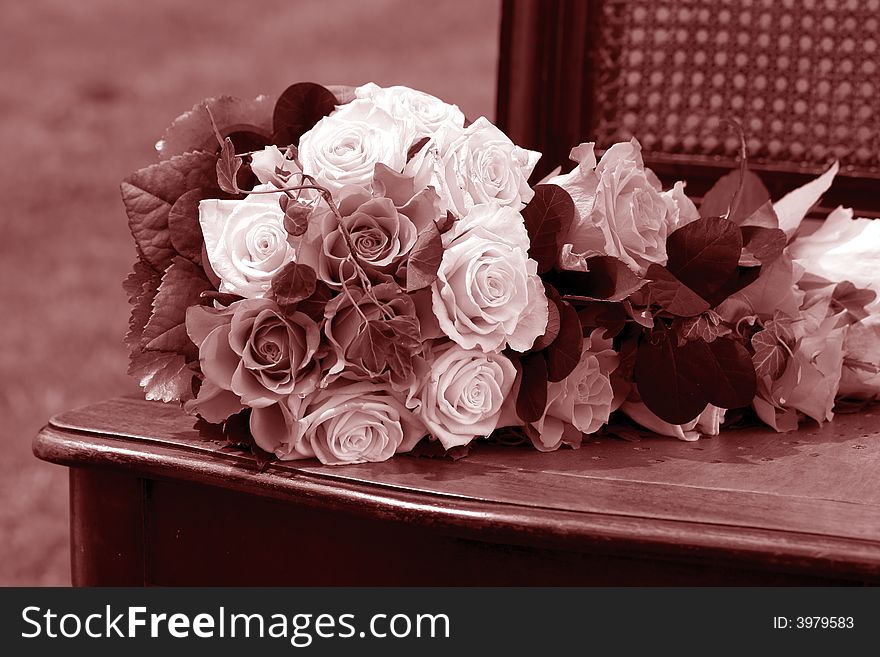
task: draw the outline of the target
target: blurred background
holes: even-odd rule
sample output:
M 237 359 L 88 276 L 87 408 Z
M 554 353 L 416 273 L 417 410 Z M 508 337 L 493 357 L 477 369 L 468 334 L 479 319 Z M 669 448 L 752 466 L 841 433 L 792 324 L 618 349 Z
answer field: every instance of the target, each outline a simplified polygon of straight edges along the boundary
M 203 98 L 223 94 L 251 97 L 264 93 L 277 94 L 293 82 L 402 84 L 422 89 L 459 105 L 468 117 L 493 117 L 501 0 L 347 0 L 262 0 L 246 3 L 220 3 L 210 0 L 152 0 L 148 3 L 114 0 L 34 0 L 0 3 L 0 145 L 0 177 L 5 199 L 0 216 L 0 563 L 0 585 L 69 585 L 67 469 L 39 461 L 31 455 L 30 440 L 53 413 L 138 389 L 126 373 L 127 361 L 122 342 L 129 310 L 120 285 L 136 255 L 117 187 L 123 176 L 157 160 L 153 146 L 169 122 Z

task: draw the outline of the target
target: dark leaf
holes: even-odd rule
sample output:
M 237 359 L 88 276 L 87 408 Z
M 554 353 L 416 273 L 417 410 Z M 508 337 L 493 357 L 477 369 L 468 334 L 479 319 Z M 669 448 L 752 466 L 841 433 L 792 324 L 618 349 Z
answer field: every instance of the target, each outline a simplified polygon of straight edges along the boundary
M 284 266 L 272 279 L 270 290 L 270 297 L 274 299 L 281 310 L 285 313 L 295 308 L 297 303 L 310 297 L 316 290 L 317 275 L 313 269 L 307 265 L 291 262 Z
M 712 308 L 717 307 L 729 297 L 744 289 L 760 278 L 766 267 L 746 267 L 738 266 L 734 275 L 727 279 L 723 286 L 718 289 L 709 296 L 707 300 Z
M 452 226 L 456 220 L 455 215 L 448 211 L 446 215 L 437 225 L 438 230 L 442 234 L 448 231 Z
M 557 338 L 560 328 L 560 313 L 557 304 L 552 301 L 548 301 L 548 322 L 544 334 L 538 337 L 533 344 L 530 351 L 535 352 L 543 350 L 547 347 Z
M 728 338 L 719 338 L 710 344 L 697 339 L 678 346 L 674 333 L 667 331 L 658 331 L 643 339 L 638 348 L 634 373 L 639 392 L 646 406 L 660 418 L 672 424 L 684 424 L 696 418 L 709 403 L 724 408 L 735 408 L 748 405 L 754 397 L 756 389 L 756 375 L 750 356 L 742 345 Z
M 698 295 L 707 300 L 735 274 L 742 249 L 742 237 L 739 227 L 731 221 L 718 217 L 708 217 L 688 224 L 672 233 L 667 240 L 667 250 L 668 258 L 666 269 Z
M 294 145 L 298 144 L 300 137 L 309 130 L 322 118 L 330 114 L 336 108 L 337 100 L 333 93 L 324 87 L 314 83 L 305 82 L 295 84 L 287 88 L 278 99 L 274 109 L 273 118 L 273 142 L 281 146 Z
M 208 290 L 201 293 L 200 297 L 204 299 L 209 299 L 227 307 L 233 303 L 234 303 L 245 298 L 236 294 L 220 292 L 212 290 Z
M 571 304 L 562 300 L 552 300 L 558 307 L 560 318 L 560 328 L 557 337 L 547 348 L 545 352 L 547 361 L 547 377 L 549 381 L 554 382 L 562 381 L 573 371 L 580 361 L 583 347 L 583 336 L 581 324 L 577 312 Z
M 254 456 L 257 465 L 258 471 L 263 472 L 269 464 L 277 459 L 275 455 L 262 449 L 256 442 L 250 429 L 251 409 L 246 408 L 225 420 L 222 425 L 222 432 L 226 442 L 230 445 L 249 452 Z
M 741 224 L 750 217 L 770 200 L 770 195 L 766 187 L 758 176 L 747 169 L 741 191 L 740 184 L 742 177 L 740 169 L 735 169 L 718 180 L 714 186 L 704 195 L 700 208 L 701 217 L 725 217 L 737 224 Z M 740 195 L 736 208 L 730 208 L 739 191 Z
M 516 402 L 517 416 L 526 424 L 540 420 L 545 411 L 547 403 L 547 385 L 548 381 L 547 362 L 541 353 L 524 355 L 520 360 L 521 372 L 521 382 Z
M 175 202 L 187 191 L 200 189 L 208 196 L 219 192 L 215 169 L 216 157 L 213 153 L 194 152 L 181 155 L 140 170 L 125 179 L 121 185 L 122 197 L 129 220 L 129 226 L 140 254 L 156 271 L 164 271 L 177 252 L 173 244 L 169 226 L 169 214 Z
M 538 274 L 546 273 L 556 265 L 561 244 L 568 231 L 575 216 L 575 206 L 569 194 L 559 186 L 550 184 L 539 184 L 534 188 L 535 196 L 522 211 L 530 241 L 529 256 L 538 262 Z
M 668 312 L 679 317 L 692 317 L 705 312 L 711 308 L 710 304 L 678 279 L 664 267 L 652 262 L 646 273 L 646 278 L 650 281 L 647 287 L 651 300 Z
M 281 195 L 279 201 L 280 207 L 284 213 L 283 224 L 285 231 L 290 235 L 296 237 L 302 236 L 307 231 L 310 218 L 313 212 L 313 206 L 295 201 L 286 195 Z
M 424 230 L 420 232 L 408 258 L 406 273 L 406 292 L 412 292 L 429 286 L 436 280 L 438 271 L 443 254 L 443 248 L 441 236 L 434 222 L 428 222 Z
M 407 315 L 399 315 L 389 319 L 369 320 L 362 325 L 358 333 L 345 351 L 346 359 L 361 366 L 370 376 L 378 376 L 388 371 L 396 380 L 406 380 L 412 373 L 413 356 L 421 349 L 420 331 L 418 321 L 415 317 Z
M 866 306 L 870 305 L 876 298 L 877 294 L 874 290 L 856 287 L 851 281 L 842 281 L 835 286 L 832 295 L 833 300 L 837 306 L 845 309 L 851 321 L 860 321 L 868 317 L 871 314 L 866 310 Z
M 171 207 L 168 217 L 169 234 L 172 246 L 178 253 L 193 262 L 200 265 L 202 261 L 202 246 L 204 241 L 199 219 L 199 202 L 205 198 L 204 192 L 200 189 L 193 189 L 182 194 Z
M 216 171 L 218 184 L 221 190 L 230 194 L 237 194 L 241 193 L 237 183 L 238 172 L 242 164 L 242 158 L 236 155 L 234 146 L 230 138 L 226 137 L 222 144 L 220 155 L 216 164 Z
M 457 446 L 445 451 L 440 440 L 431 440 L 423 439 L 417 443 L 411 451 L 404 455 L 419 458 L 446 459 L 450 459 L 456 461 L 467 456 L 470 450 L 470 445 Z
M 620 301 L 628 297 L 647 283 L 646 279 L 640 277 L 631 270 L 619 259 L 609 256 L 599 256 L 586 259 L 588 271 L 584 272 L 580 271 L 558 270 L 546 273 L 545 279 L 554 284 L 566 299 L 589 301 Z
M 596 302 L 590 302 L 585 305 L 577 305 L 579 319 L 585 332 L 598 328 L 605 328 L 603 337 L 607 339 L 615 337 L 624 329 L 628 315 L 625 309 L 621 303 Z
M 333 296 L 333 291 L 327 284 L 322 281 L 316 281 L 316 286 L 314 292 L 307 298 L 299 302 L 296 306 L 296 310 L 305 314 L 315 321 L 319 323 L 323 320 L 325 308 L 328 302 Z
M 160 155 L 163 160 L 192 151 L 204 151 L 215 153 L 217 145 L 214 128 L 211 121 L 211 116 L 221 137 L 230 136 L 240 152 L 257 149 L 270 142 L 272 129 L 271 122 L 274 99 L 267 96 L 261 96 L 252 100 L 245 100 L 228 96 L 208 99 L 199 103 L 172 123 L 157 146 Z M 248 141 L 254 145 L 249 145 L 238 134 L 253 135 Z
M 739 266 L 757 266 L 763 264 L 768 264 L 780 256 L 787 242 L 786 234 L 778 228 L 768 228 L 756 226 L 744 226 L 740 228 L 744 246 L 739 262 Z

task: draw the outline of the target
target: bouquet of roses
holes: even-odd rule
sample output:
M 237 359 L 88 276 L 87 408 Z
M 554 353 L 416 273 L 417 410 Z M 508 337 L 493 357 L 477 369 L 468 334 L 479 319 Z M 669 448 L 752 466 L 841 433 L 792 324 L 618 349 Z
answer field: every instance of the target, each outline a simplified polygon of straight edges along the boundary
M 573 148 L 574 169 L 533 187 L 527 183 L 540 154 L 520 148 L 484 117 L 470 123 L 456 106 L 406 87 L 328 88 L 304 82 L 290 87 L 276 100 L 210 99 L 177 119 L 157 146 L 161 161 L 126 178 L 121 188 L 139 258 L 124 286 L 133 305 L 128 335 L 131 369 L 151 399 L 177 402 L 265 460 L 314 458 L 329 464 L 381 461 L 416 447 L 460 456 L 477 437 L 518 437 L 545 451 L 580 444 L 584 435 L 603 430 L 622 433 L 621 415 L 652 431 L 689 439 L 717 433 L 728 409 L 747 409 L 779 431 L 793 430 L 801 417 L 828 420 L 839 393 L 869 400 L 880 392 L 875 264 L 865 252 L 860 270 L 851 263 L 853 249 L 878 249 L 877 225 L 839 209 L 810 237 L 795 237 L 799 223 L 831 183 L 837 167 L 774 204 L 757 177 L 744 166 L 721 179 L 697 209 L 679 183 L 666 192 L 642 161 L 638 142 L 615 144 L 597 162 L 592 143 Z

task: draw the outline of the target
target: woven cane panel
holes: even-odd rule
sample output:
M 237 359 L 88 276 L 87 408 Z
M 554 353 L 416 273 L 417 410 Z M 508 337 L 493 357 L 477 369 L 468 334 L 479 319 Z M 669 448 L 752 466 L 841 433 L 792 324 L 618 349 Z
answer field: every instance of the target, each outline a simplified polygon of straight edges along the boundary
M 637 135 L 647 156 L 700 157 L 723 161 L 736 158 L 740 140 L 724 119 L 737 119 L 745 130 L 751 160 L 787 168 L 818 169 L 837 157 L 851 176 L 880 174 L 880 0 L 602 0 L 598 41 L 591 46 L 596 68 L 593 128 L 599 147 Z

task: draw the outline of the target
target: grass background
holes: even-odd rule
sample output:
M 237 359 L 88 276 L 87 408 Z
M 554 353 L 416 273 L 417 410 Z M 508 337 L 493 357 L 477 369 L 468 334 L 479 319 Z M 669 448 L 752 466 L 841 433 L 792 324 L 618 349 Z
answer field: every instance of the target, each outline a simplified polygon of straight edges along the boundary
M 126 375 L 126 357 L 122 342 L 129 310 L 120 285 L 135 256 L 118 190 L 121 177 L 156 160 L 153 145 L 173 118 L 204 98 L 225 93 L 246 97 L 279 92 L 292 82 L 407 84 L 459 104 L 468 117 L 493 116 L 500 0 L 262 0 L 246 3 L 222 3 L 211 0 L 126 0 L 33 0 L 0 3 L 0 147 L 0 179 L 5 199 L 0 210 L 0 538 L 0 585 L 63 585 L 69 583 L 67 487 L 66 469 L 38 461 L 31 455 L 30 440 L 53 413 L 138 389 Z

